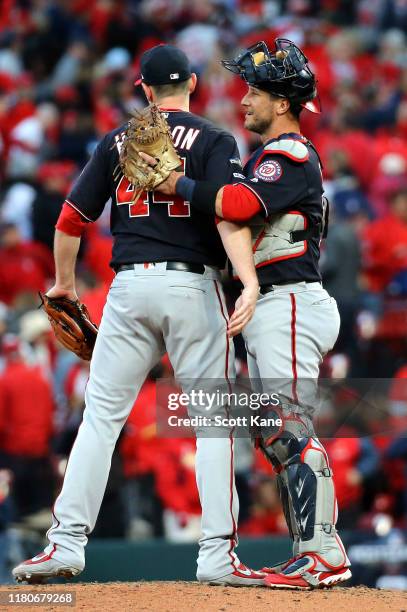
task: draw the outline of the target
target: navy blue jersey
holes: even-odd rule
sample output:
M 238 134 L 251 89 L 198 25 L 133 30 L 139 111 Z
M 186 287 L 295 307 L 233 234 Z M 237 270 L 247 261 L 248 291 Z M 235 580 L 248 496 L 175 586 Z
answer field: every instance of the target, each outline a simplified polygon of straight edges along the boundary
M 132 203 L 133 187 L 123 175 L 114 181 L 113 174 L 118 162 L 119 135 L 126 126 L 122 126 L 103 137 L 94 153 L 75 183 L 66 200 L 88 221 L 95 221 L 101 214 L 107 201 L 111 198 L 111 230 L 114 241 L 111 265 L 130 263 L 155 262 L 168 260 L 198 263 L 223 267 L 227 259 L 213 218 L 193 209 L 188 202 L 177 196 L 166 196 L 157 191 L 143 193 L 137 203 Z M 197 180 L 210 180 L 220 185 L 231 182 L 233 173 L 239 169 L 239 153 L 233 136 L 204 119 L 188 112 L 175 110 L 165 112 L 177 151 L 183 162 L 185 174 Z
M 321 234 L 325 221 L 325 205 L 323 199 L 322 175 L 319 157 L 311 143 L 298 134 L 281 134 L 279 138 L 270 140 L 254 152 L 244 167 L 245 180 L 238 181 L 255 193 L 261 203 L 263 215 L 268 218 L 280 213 L 295 212 L 302 214 L 306 220 L 306 227 L 318 227 L 322 230 L 306 241 L 303 254 L 272 261 L 268 264 L 262 263 L 257 269 L 260 284 L 276 284 L 306 281 L 321 281 L 321 275 L 319 269 L 320 245 Z M 300 141 L 306 148 L 300 148 L 305 154 L 301 160 L 289 154 L 276 152 L 280 140 Z M 278 144 L 273 150 L 273 142 Z

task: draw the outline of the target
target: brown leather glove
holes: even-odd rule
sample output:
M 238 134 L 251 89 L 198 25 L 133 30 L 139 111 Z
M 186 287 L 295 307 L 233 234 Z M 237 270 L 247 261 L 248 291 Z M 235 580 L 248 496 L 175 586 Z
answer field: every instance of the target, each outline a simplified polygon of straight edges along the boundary
M 133 202 L 137 201 L 143 191 L 151 191 L 158 187 L 160 183 L 167 179 L 171 171 L 181 166 L 182 162 L 175 149 L 168 123 L 156 105 L 151 103 L 149 106 L 140 111 L 134 111 L 119 142 L 119 162 L 116 173 L 121 171 L 134 187 Z M 141 151 L 148 154 L 157 160 L 157 164 L 153 167 L 149 166 L 139 155 Z
M 56 298 L 49 298 L 46 294 L 39 293 L 42 303 L 41 305 L 44 309 L 47 315 L 57 339 L 64 347 L 73 352 L 82 359 L 90 361 L 98 331 L 97 327 L 91 320 L 86 306 L 78 301 L 74 301 L 64 297 Z

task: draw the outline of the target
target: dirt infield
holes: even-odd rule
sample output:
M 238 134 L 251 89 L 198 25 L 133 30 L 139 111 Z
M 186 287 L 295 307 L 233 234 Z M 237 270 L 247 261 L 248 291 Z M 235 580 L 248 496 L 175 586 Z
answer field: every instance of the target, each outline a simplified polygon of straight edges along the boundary
M 4 601 L 4 592 L 15 594 L 29 591 L 41 594 L 59 593 L 70 591 L 76 594 L 76 606 L 56 605 L 16 605 L 0 606 L 0 610 L 10 611 L 18 608 L 28 612 L 43 610 L 55 612 L 78 610 L 112 612 L 116 611 L 133 612 L 147 611 L 158 612 L 189 612 L 193 611 L 228 612 L 299 612 L 326 612 L 407 612 L 407 593 L 370 589 L 365 587 L 341 588 L 309 592 L 291 591 L 275 591 L 265 588 L 237 588 L 213 587 L 185 582 L 137 582 L 135 583 L 84 583 L 28 587 L 24 586 L 0 587 L 0 601 Z

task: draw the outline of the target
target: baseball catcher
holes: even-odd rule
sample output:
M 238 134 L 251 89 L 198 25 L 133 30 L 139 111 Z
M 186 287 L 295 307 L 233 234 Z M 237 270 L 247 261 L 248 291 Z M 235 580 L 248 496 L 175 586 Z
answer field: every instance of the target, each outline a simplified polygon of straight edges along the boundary
M 116 168 L 117 174 L 121 171 L 131 184 L 135 186 L 133 194 L 133 202 L 136 203 L 143 191 L 152 191 L 169 176 L 171 171 L 181 167 L 181 161 L 175 149 L 168 124 L 156 104 L 152 104 L 140 111 L 133 111 L 132 116 L 121 136 L 119 162 Z M 157 163 L 153 169 L 143 161 L 139 154 L 140 150 L 156 158 Z
M 316 436 L 312 420 L 317 398 L 316 389 L 323 357 L 333 348 L 339 333 L 340 318 L 336 302 L 323 287 L 319 268 L 320 244 L 327 232 L 328 210 L 322 180 L 322 164 L 315 146 L 301 133 L 300 116 L 303 109 L 319 113 L 316 79 L 302 50 L 289 40 L 278 38 L 272 50 L 261 40 L 233 59 L 222 61 L 223 66 L 246 81 L 247 91 L 242 101 L 247 129 L 260 135 L 262 143 L 251 156 L 241 171 L 234 173 L 235 182 L 219 188 L 214 181 L 202 181 L 174 171 L 160 187 L 160 193 L 170 197 L 174 193 L 190 202 L 192 209 L 208 215 L 215 213 L 225 221 L 218 226 L 224 242 L 230 248 L 233 238 L 233 223 L 249 224 L 252 234 L 252 245 L 260 290 L 260 296 L 252 319 L 243 332 L 248 355 L 249 375 L 256 389 L 271 395 L 278 389 L 281 405 L 282 429 L 276 432 L 261 424 L 257 444 L 276 471 L 283 508 L 293 545 L 293 556 L 285 562 L 261 570 L 267 573 L 264 583 L 267 587 L 308 589 L 327 587 L 343 583 L 351 578 L 350 562 L 336 528 L 338 512 L 333 477 L 327 452 Z M 153 166 L 154 161 L 144 157 Z
M 44 294 L 40 294 L 42 305 L 47 315 L 57 339 L 64 347 L 73 352 L 79 357 L 84 360 L 90 360 L 91 358 L 98 331 L 97 326 L 91 321 L 89 313 L 85 305 L 77 301 L 71 300 L 65 297 L 51 298 Z

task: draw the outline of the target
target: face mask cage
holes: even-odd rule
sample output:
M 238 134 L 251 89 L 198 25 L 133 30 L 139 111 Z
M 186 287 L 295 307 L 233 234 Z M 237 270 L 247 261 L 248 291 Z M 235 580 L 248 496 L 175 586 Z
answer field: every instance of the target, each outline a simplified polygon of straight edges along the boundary
M 301 50 L 293 43 L 287 39 L 280 38 L 275 40 L 275 52 L 271 54 L 265 42 L 262 41 L 250 47 L 233 60 L 226 60 L 222 61 L 222 65 L 233 73 L 237 74 L 249 84 L 254 86 L 268 82 L 271 84 L 274 82 L 283 83 L 293 79 L 301 74 L 308 77 L 310 80 L 314 78 L 312 73 L 307 64 L 308 60 Z M 288 92 L 283 94 L 276 92 L 276 95 L 280 95 L 286 97 Z

